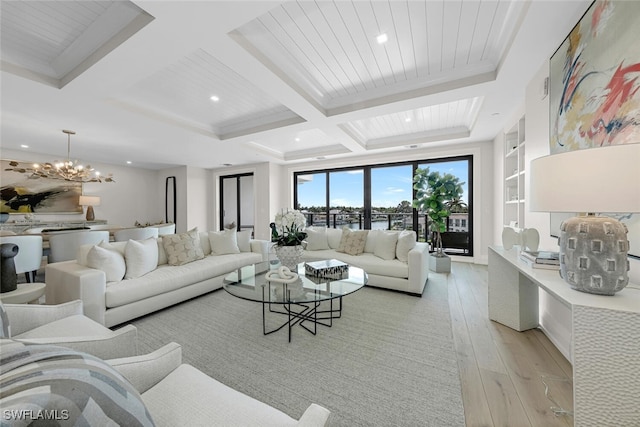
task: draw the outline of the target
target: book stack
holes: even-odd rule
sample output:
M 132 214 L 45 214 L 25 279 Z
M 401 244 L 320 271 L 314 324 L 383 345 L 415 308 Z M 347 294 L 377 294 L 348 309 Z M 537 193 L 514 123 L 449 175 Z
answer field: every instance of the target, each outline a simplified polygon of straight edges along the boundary
M 558 270 L 560 267 L 559 254 L 558 252 L 544 251 L 521 251 L 520 255 L 520 259 L 526 263 L 529 267 L 536 268 Z

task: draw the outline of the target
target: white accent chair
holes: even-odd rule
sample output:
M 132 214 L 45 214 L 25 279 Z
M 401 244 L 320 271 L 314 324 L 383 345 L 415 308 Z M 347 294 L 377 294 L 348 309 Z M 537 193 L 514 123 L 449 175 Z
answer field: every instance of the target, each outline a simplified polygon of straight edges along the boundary
M 115 241 L 127 241 L 131 239 L 134 240 L 144 240 L 152 237 L 157 238 L 158 236 L 158 228 L 150 227 L 146 227 L 142 228 L 133 228 L 118 230 L 114 232 Z
M 49 263 L 55 263 L 64 261 L 75 260 L 77 256 L 77 252 L 80 246 L 87 244 L 98 244 L 103 241 L 109 241 L 109 231 L 73 231 L 75 232 L 56 233 L 52 233 L 49 237 L 50 252 L 49 257 Z
M 283 412 L 223 384 L 190 365 L 182 363 L 181 345 L 174 343 L 170 343 L 151 353 L 134 357 L 123 358 L 106 361 L 117 370 L 138 390 L 146 407 L 157 426 L 175 426 L 179 425 L 198 426 L 324 426 L 331 412 L 318 404 L 311 404 L 298 421 Z
M 173 224 L 169 224 L 159 225 L 156 227 L 154 227 L 158 229 L 158 234 L 159 236 L 171 234 L 175 234 L 176 225 L 175 223 Z
M 35 282 L 37 271 L 40 267 L 42 263 L 43 251 L 43 240 L 41 236 L 19 236 L 4 236 L 0 237 L 0 243 L 12 243 L 18 246 L 18 253 L 14 258 L 15 269 L 17 274 L 24 273 L 27 283 Z
M 134 356 L 138 354 L 137 343 L 137 329 L 132 325 L 128 325 L 113 331 L 83 315 L 83 306 L 82 301 L 77 300 L 57 305 L 19 304 L 3 304 L 9 323 L 10 339 L 30 343 L 60 345 L 91 354 L 104 359 Z

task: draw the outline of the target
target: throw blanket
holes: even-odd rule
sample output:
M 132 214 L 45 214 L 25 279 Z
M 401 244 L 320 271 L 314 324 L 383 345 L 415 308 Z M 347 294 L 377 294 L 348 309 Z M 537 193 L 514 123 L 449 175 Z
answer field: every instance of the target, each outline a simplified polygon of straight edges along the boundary
M 49 345 L 27 344 L 5 339 L 1 339 L 0 343 L 2 350 L 0 357 L 0 401 L 2 425 L 27 425 L 33 422 L 50 426 L 92 425 L 154 426 L 153 422 L 138 393 L 130 383 L 112 367 L 102 360 L 90 355 L 62 347 Z

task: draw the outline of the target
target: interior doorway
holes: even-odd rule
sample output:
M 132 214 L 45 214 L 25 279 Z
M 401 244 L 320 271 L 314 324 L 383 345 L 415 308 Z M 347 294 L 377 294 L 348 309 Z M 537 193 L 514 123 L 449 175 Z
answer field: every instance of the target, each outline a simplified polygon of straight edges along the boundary
M 224 176 L 220 176 L 220 229 L 235 227 L 238 231 L 247 230 L 254 230 L 254 180 L 253 173 L 247 173 L 245 174 L 240 174 Z

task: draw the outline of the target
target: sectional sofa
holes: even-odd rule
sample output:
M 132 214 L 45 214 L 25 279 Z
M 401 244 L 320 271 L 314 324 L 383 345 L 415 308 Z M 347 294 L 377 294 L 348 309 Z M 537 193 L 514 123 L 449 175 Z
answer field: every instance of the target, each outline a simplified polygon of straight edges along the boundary
M 354 231 L 347 228 L 339 229 L 320 227 L 306 227 L 307 236 L 303 256 L 303 261 L 316 261 L 326 259 L 336 259 L 363 269 L 368 275 L 368 286 L 390 289 L 416 295 L 422 295 L 428 278 L 429 251 L 426 243 L 416 241 L 416 233 L 411 231 L 365 230 Z
M 46 304 L 57 304 L 78 299 L 83 301 L 84 315 L 108 327 L 116 325 L 212 291 L 222 287 L 223 279 L 228 273 L 247 265 L 268 260 L 268 241 L 250 240 L 247 232 L 237 232 L 230 230 L 219 232 L 192 232 L 138 241 L 103 243 L 99 245 L 88 245 L 81 247 L 76 260 L 54 263 L 46 266 Z M 176 245 L 169 245 L 162 239 L 176 239 Z

